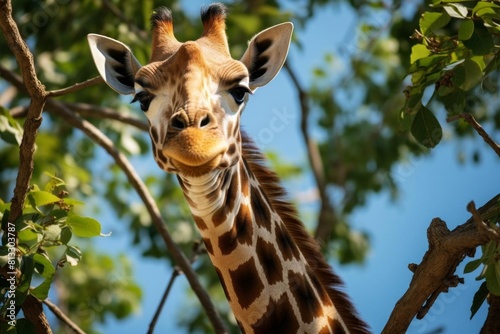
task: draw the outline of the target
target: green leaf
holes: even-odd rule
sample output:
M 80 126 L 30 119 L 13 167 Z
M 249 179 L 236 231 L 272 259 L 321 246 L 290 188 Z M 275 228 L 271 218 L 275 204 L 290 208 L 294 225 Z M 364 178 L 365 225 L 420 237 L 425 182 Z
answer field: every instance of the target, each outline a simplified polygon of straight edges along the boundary
M 483 27 L 479 25 L 475 25 L 474 31 L 472 35 L 468 40 L 464 40 L 463 44 L 468 48 L 476 55 L 484 55 L 488 54 L 493 53 L 494 43 L 492 35 Z
M 51 262 L 47 258 L 40 254 L 34 254 L 33 258 L 35 262 L 35 268 L 40 275 L 45 278 L 43 282 L 38 286 L 32 289 L 31 289 L 30 293 L 38 299 L 40 300 L 44 300 L 47 298 L 53 279 L 55 273 L 55 269 Z
M 23 130 L 21 126 L 10 114 L 8 110 L 0 106 L 0 138 L 4 140 L 5 142 L 19 146 L 22 140 Z
M 458 87 L 466 92 L 467 91 L 477 86 L 481 82 L 483 78 L 483 74 L 479 64 L 475 61 L 469 58 L 465 59 L 463 63 L 457 66 L 463 66 L 464 70 L 465 70 L 463 83 Z
M 485 276 L 487 285 L 489 292 L 497 296 L 500 296 L 500 263 L 496 261 L 496 263 L 488 265 Z
M 80 215 L 73 215 L 68 218 L 66 222 L 71 228 L 74 234 L 80 237 L 93 237 L 101 235 L 101 227 L 100 223 L 96 220 L 92 218 L 79 216 Z
M 467 17 L 468 11 L 467 7 L 461 4 L 455 3 L 451 3 L 447 6 L 444 6 L 443 9 L 452 17 L 461 19 Z
M 34 254 L 33 259 L 35 262 L 35 268 L 40 275 L 45 278 L 49 278 L 53 276 L 55 272 L 55 269 L 49 259 L 48 259 L 44 256 L 40 254 Z
M 425 45 L 421 44 L 417 44 L 413 46 L 411 50 L 410 63 L 412 64 L 419 59 L 425 58 L 431 54 L 430 50 Z
M 489 293 L 486 283 L 484 281 L 476 292 L 473 298 L 473 302 L 470 309 L 471 310 L 471 314 L 470 319 L 472 319 L 479 309 L 484 302 L 486 298 Z
M 458 39 L 462 41 L 464 41 L 470 39 L 474 31 L 474 22 L 471 20 L 465 20 L 460 23 L 458 31 Z
M 72 232 L 70 227 L 66 226 L 64 226 L 61 231 L 60 242 L 66 245 L 71 240 L 72 236 Z
M 437 30 L 447 25 L 450 20 L 449 14 L 445 12 L 424 12 L 422 16 L 419 21 L 420 28 L 423 35 L 428 36 L 433 33 Z
M 49 204 L 55 203 L 60 201 L 60 198 L 56 196 L 49 192 L 37 190 L 35 191 L 31 191 L 28 196 L 34 201 L 34 205 L 37 206 L 43 206 Z
M 481 265 L 482 261 L 482 259 L 478 259 L 471 261 L 465 265 L 464 269 L 464 273 L 470 273 L 474 271 Z
M 67 248 L 65 254 L 66 261 L 72 266 L 76 266 L 81 259 L 82 258 L 82 254 L 80 250 L 77 248 L 73 246 L 67 246 Z
M 480 18 L 485 18 L 485 17 L 498 19 L 499 17 L 500 6 L 497 5 L 491 2 L 485 1 L 479 1 L 473 9 L 472 12 L 473 16 L 482 17 Z
M 442 129 L 438 121 L 431 111 L 423 105 L 415 116 L 411 128 L 411 133 L 419 143 L 429 148 L 433 148 L 438 144 L 442 137 Z
M 465 107 L 466 98 L 466 94 L 463 90 L 459 89 L 455 89 L 452 93 L 449 94 L 444 97 L 442 97 L 445 108 L 447 111 L 448 116 L 453 116 L 463 112 Z

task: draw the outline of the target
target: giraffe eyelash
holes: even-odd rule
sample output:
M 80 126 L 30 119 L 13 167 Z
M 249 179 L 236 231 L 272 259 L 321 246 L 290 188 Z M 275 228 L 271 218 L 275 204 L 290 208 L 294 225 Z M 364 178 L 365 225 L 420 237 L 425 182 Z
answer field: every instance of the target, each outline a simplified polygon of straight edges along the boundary
M 144 91 L 141 91 L 136 94 L 130 103 L 133 103 L 137 101 L 139 102 L 141 110 L 145 112 L 148 110 L 151 102 L 154 97 L 155 96 L 151 94 Z

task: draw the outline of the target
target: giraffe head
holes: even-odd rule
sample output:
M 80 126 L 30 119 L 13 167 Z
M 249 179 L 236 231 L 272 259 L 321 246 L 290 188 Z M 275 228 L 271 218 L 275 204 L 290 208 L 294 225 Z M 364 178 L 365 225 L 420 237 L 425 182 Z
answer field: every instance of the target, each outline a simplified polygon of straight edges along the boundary
M 160 8 L 151 16 L 152 32 L 152 50 L 150 62 L 143 66 L 137 61 L 129 47 L 111 38 L 91 33 L 88 40 L 97 69 L 108 85 L 117 92 L 124 95 L 134 95 L 133 101 L 138 101 L 148 119 L 149 129 L 155 160 L 162 169 L 185 176 L 200 176 L 216 169 L 228 168 L 237 162 L 241 152 L 240 117 L 250 94 L 273 79 L 282 66 L 286 58 L 293 28 L 292 23 L 284 23 L 267 29 L 253 37 L 240 61 L 231 58 L 225 31 L 225 7 L 220 4 L 213 4 L 202 10 L 203 33 L 197 40 L 180 43 L 174 36 L 171 12 L 165 8 Z

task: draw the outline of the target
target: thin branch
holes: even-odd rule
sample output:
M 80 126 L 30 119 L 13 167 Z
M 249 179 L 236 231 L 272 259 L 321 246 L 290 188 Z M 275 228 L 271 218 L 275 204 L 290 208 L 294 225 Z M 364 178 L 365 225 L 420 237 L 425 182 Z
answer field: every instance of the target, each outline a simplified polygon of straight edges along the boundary
M 98 106 L 90 104 L 82 103 L 64 103 L 67 107 L 76 112 L 82 116 L 90 118 L 106 119 L 110 119 L 122 122 L 122 123 L 131 125 L 139 129 L 148 132 L 148 126 L 146 122 L 135 117 L 125 114 L 116 112 L 114 109 L 105 107 Z
M 131 164 L 124 154 L 117 150 L 112 141 L 97 128 L 87 121 L 82 119 L 63 104 L 58 101 L 50 99 L 47 104 L 52 110 L 68 123 L 84 132 L 88 137 L 101 147 L 114 159 L 116 164 L 120 167 L 127 177 L 131 185 L 136 191 L 145 205 L 151 217 L 154 224 L 164 241 L 170 253 L 180 268 L 181 268 L 195 293 L 200 301 L 215 329 L 216 333 L 227 333 L 228 331 L 225 325 L 216 310 L 210 298 L 207 293 L 201 285 L 196 274 L 184 254 L 174 242 L 166 228 L 166 223 L 161 216 L 159 209 L 144 183 L 140 178 Z
M 328 236 L 332 233 L 336 220 L 335 212 L 326 189 L 324 170 L 322 159 L 318 147 L 317 143 L 313 140 L 309 134 L 309 126 L 308 122 L 310 109 L 308 103 L 309 98 L 306 92 L 302 87 L 297 76 L 290 66 L 289 61 L 285 61 L 284 67 L 291 79 L 295 87 L 299 100 L 301 111 L 301 130 L 302 136 L 307 148 L 308 159 L 309 161 L 321 201 L 321 206 L 317 226 L 315 232 L 315 237 L 320 243 L 327 240 Z
M 45 299 L 43 302 L 59 320 L 68 326 L 74 332 L 78 334 L 86 334 L 86 332 L 84 331 L 67 316 L 60 308 L 49 300 Z
M 446 119 L 448 123 L 449 122 L 455 121 L 459 119 L 463 119 L 473 127 L 476 131 L 490 147 L 494 150 L 496 154 L 500 157 L 500 145 L 497 144 L 484 129 L 476 120 L 472 114 L 468 113 L 460 113 L 460 114 L 449 117 Z
M 170 292 L 174 282 L 177 277 L 183 273 L 179 266 L 175 266 L 170 279 L 168 283 L 165 291 L 162 297 L 155 313 L 152 320 L 151 320 L 147 334 L 153 334 L 155 327 L 167 298 Z M 190 260 L 191 264 L 195 262 L 203 250 L 202 244 L 200 242 L 196 242 L 194 246 L 193 253 Z
M 90 86 L 101 83 L 105 82 L 104 81 L 101 76 L 98 76 L 91 79 L 89 79 L 83 82 L 72 85 L 72 86 L 57 90 L 55 90 L 47 92 L 48 97 L 56 97 L 69 94 Z
M 438 218 L 433 219 L 428 229 L 429 248 L 419 265 L 412 264 L 411 269 L 414 273 L 410 286 L 404 295 L 397 303 L 382 333 L 405 333 L 415 315 L 423 317 L 441 292 L 446 292 L 449 287 L 453 287 L 464 281 L 454 274 L 457 266 L 466 256 L 471 256 L 477 247 L 491 241 L 492 233 L 485 233 L 484 229 L 478 229 L 474 213 L 464 224 L 457 227 L 451 232 L 445 222 Z M 477 211 L 481 221 L 487 221 L 497 216 L 500 211 L 500 194 L 498 194 Z

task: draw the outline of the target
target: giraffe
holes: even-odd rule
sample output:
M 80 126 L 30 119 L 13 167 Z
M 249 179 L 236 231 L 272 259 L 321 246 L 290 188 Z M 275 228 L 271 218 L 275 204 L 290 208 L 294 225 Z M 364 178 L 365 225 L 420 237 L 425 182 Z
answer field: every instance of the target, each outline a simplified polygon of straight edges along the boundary
M 176 174 L 192 213 L 193 219 L 200 233 L 240 329 L 246 333 L 368 333 L 368 327 L 358 316 L 347 296 L 341 290 L 342 282 L 333 272 L 321 254 L 317 244 L 304 228 L 293 206 L 289 203 L 276 175 L 266 167 L 264 157 L 248 136 L 240 128 L 240 117 L 250 95 L 273 79 L 282 67 L 287 55 L 294 25 L 288 22 L 271 27 L 253 37 L 241 59 L 236 61 L 230 56 L 225 28 L 226 8 L 217 2 L 201 10 L 203 33 L 197 40 L 181 43 L 174 36 L 171 10 L 161 7 L 151 15 L 152 37 L 152 51 L 149 64 L 141 66 L 128 46 L 111 38 L 95 34 L 88 34 L 89 44 L 97 69 L 108 85 L 121 95 L 133 95 L 133 102 L 137 101 L 147 117 L 155 161 L 161 169 Z

